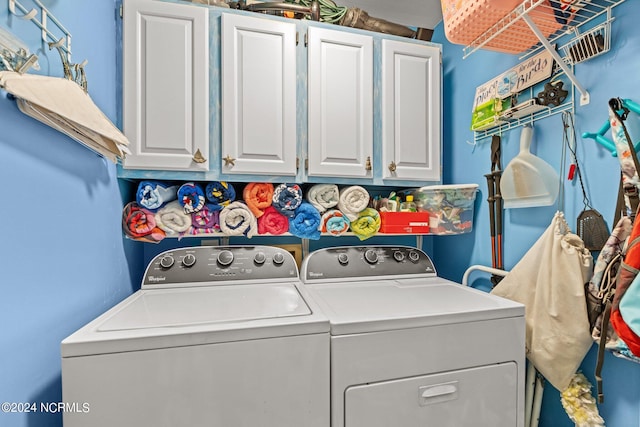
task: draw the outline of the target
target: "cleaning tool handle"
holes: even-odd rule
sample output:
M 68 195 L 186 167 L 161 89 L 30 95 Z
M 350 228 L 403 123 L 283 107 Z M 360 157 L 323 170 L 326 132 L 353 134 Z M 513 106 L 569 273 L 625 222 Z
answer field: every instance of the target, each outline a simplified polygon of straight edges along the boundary
M 522 127 L 520 142 L 520 152 L 529 152 L 530 150 L 531 141 L 532 139 L 533 129 L 531 125 L 526 125 Z

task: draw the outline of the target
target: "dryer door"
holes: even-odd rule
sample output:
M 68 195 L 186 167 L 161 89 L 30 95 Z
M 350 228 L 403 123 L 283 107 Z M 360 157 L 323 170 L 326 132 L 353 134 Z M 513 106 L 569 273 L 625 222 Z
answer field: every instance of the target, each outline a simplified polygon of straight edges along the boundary
M 508 427 L 518 426 L 517 413 L 517 365 L 513 363 L 500 364 L 436 374 L 355 386 L 348 388 L 345 395 L 345 427 L 427 426 L 442 427 L 475 427 L 479 426 Z

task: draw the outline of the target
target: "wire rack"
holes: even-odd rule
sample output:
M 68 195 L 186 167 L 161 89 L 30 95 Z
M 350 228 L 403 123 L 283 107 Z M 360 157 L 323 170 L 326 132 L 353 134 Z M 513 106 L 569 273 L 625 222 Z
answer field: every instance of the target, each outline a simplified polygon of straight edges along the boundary
M 474 141 L 478 142 L 494 134 L 503 132 L 564 111 L 574 109 L 578 100 L 581 106 L 589 103 L 589 94 L 576 78 L 573 71 L 574 65 L 603 54 L 610 50 L 611 40 L 612 9 L 626 0 L 581 0 L 554 2 L 547 0 L 525 0 L 511 12 L 484 31 L 464 48 L 464 59 L 481 48 L 485 49 L 520 54 L 520 58 L 527 58 L 544 49 L 552 55 L 558 68 L 554 75 L 563 74 L 572 84 L 571 96 L 561 105 L 551 108 L 540 108 L 532 109 L 530 114 L 524 114 L 517 117 L 502 117 L 496 120 L 495 126 L 474 132 Z
M 11 14 L 20 18 L 26 21 L 30 21 L 40 29 L 42 41 L 48 45 L 49 49 L 56 49 L 60 56 L 62 63 L 65 77 L 78 83 L 87 92 L 87 83 L 85 71 L 86 60 L 80 63 L 71 63 L 71 41 L 72 37 L 70 33 L 54 15 L 38 0 L 31 0 L 35 6 L 29 9 L 18 0 L 8 0 L 8 7 Z
M 507 52 L 520 54 L 525 57 L 543 48 L 542 41 L 535 33 L 528 21 L 532 21 L 547 41 L 552 44 L 568 34 L 574 33 L 579 39 L 580 28 L 591 22 L 600 16 L 607 15 L 606 22 L 600 30 L 603 36 L 609 37 L 609 33 L 605 27 L 611 23 L 611 9 L 626 0 L 579 0 L 566 7 L 551 5 L 566 4 L 558 1 L 551 3 L 547 0 L 524 0 L 520 5 L 483 32 L 463 49 L 465 58 L 480 49 L 498 50 Z

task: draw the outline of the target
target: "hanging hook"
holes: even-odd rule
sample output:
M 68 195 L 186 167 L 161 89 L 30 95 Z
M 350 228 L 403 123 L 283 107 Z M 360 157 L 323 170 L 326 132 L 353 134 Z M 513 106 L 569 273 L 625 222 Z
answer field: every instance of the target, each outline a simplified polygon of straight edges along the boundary
M 34 8 L 27 12 L 27 10 L 19 4 L 18 5 L 19 9 L 24 13 L 21 15 L 16 12 L 16 1 L 14 0 L 9 0 L 9 9 L 12 14 L 20 18 L 25 20 L 29 20 L 33 19 L 36 15 L 38 11 Z
M 48 42 L 48 45 L 50 49 L 61 47 L 65 42 L 65 38 L 63 37 L 61 37 L 58 41 L 54 42 Z

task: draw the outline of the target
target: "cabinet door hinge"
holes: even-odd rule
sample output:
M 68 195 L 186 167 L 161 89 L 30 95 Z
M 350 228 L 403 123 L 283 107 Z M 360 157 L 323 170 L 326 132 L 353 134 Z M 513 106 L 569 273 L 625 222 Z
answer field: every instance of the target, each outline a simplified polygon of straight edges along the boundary
M 299 44 L 299 32 L 296 32 L 295 42 L 296 46 Z
M 296 171 L 300 170 L 299 169 L 299 162 L 300 164 L 299 159 L 300 161 L 299 157 L 296 157 Z
M 305 171 L 308 171 L 309 167 L 309 163 L 308 159 L 309 158 L 305 159 Z
M 308 45 L 308 35 L 309 34 L 305 33 L 304 38 L 304 46 L 307 47 Z
M 123 4 L 120 4 L 118 14 L 119 12 L 119 16 L 121 20 L 123 17 Z

